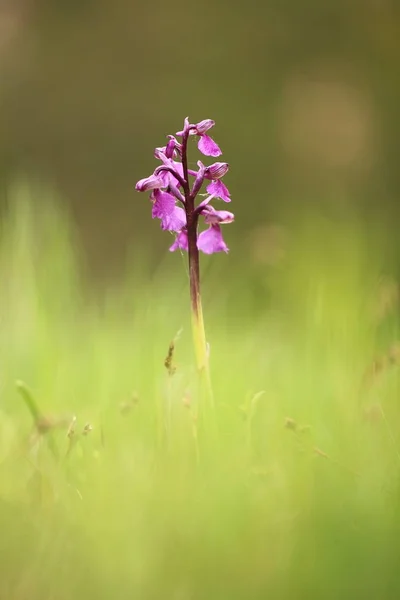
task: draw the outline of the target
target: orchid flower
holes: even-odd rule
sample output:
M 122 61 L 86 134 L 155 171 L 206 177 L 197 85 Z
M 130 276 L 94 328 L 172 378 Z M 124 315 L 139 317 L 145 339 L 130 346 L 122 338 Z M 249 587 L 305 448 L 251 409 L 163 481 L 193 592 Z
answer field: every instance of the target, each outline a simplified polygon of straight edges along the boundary
M 199 159 L 197 169 L 189 169 L 187 152 L 189 137 L 196 136 L 198 149 L 203 155 L 210 157 L 219 157 L 222 153 L 218 145 L 207 133 L 216 124 L 212 119 L 206 119 L 192 125 L 187 117 L 182 130 L 173 135 L 169 135 L 166 145 L 155 149 L 154 155 L 161 163 L 150 176 L 137 182 L 136 190 L 140 192 L 150 192 L 150 199 L 152 203 L 152 217 L 160 220 L 162 229 L 175 234 L 175 240 L 169 251 L 181 250 L 189 253 L 189 264 L 190 290 L 196 351 L 199 370 L 207 367 L 207 346 L 205 338 L 200 291 L 199 251 L 209 255 L 220 252 L 228 253 L 228 248 L 223 238 L 221 226 L 234 221 L 234 214 L 226 210 L 217 210 L 210 203 L 220 200 L 228 204 L 231 200 L 230 193 L 222 179 L 230 169 L 228 163 L 218 161 L 206 167 Z M 206 227 L 199 232 L 199 225 L 202 221 Z M 200 194 L 204 183 L 206 187 L 206 194 Z M 202 200 L 196 203 L 199 194 Z

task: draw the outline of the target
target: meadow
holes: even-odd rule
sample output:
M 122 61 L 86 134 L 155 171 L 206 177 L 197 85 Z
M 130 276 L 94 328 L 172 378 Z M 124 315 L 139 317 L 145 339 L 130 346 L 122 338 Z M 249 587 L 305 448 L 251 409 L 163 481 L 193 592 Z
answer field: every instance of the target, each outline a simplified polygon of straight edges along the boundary
M 277 266 L 261 263 L 249 268 L 249 257 L 230 243 L 231 254 L 202 260 L 203 303 L 210 358 L 214 404 L 200 391 L 192 349 L 186 258 L 166 251 L 157 269 L 150 274 L 145 246 L 127 259 L 125 280 L 94 297 L 79 270 L 79 247 L 69 217 L 49 194 L 20 182 L 10 192 L 7 212 L 2 218 L 0 246 L 1 293 L 0 298 L 0 598 L 42 600 L 122 598 L 188 600 L 376 598 L 388 600 L 400 597 L 400 486 L 400 442 L 398 320 L 397 287 L 383 232 L 366 229 L 354 215 L 336 222 L 310 216 L 291 228 L 283 257 Z

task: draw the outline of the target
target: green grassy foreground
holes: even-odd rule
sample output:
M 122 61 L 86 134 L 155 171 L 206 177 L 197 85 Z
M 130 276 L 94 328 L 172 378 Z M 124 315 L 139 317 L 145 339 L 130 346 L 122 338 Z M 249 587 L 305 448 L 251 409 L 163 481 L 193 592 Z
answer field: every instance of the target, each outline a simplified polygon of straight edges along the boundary
M 66 218 L 50 207 L 35 215 L 25 189 L 15 190 L 1 236 L 0 435 L 0 598 L 19 599 L 121 598 L 190 600 L 350 598 L 397 599 L 400 595 L 400 523 L 399 504 L 400 428 L 396 306 L 391 313 L 375 243 L 352 223 L 334 232 L 322 221 L 293 235 L 282 266 L 249 271 L 245 257 L 215 257 L 212 265 L 205 260 L 204 304 L 216 408 L 200 406 L 197 379 L 193 364 L 186 274 L 180 257 L 168 255 L 152 280 L 145 282 L 143 264 L 138 260 L 122 289 L 112 291 L 95 305 L 82 301 Z M 163 365 L 170 343 L 181 328 L 172 357 L 173 375 Z M 29 411 L 29 393 L 40 415 Z M 264 301 L 255 303 L 255 288 Z

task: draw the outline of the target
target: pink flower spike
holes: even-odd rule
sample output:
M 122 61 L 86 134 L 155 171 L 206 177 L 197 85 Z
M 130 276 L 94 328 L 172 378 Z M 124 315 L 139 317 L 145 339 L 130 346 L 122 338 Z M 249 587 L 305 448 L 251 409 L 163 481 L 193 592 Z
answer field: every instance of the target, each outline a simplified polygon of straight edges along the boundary
M 216 225 L 212 225 L 206 230 L 200 233 L 198 237 L 197 244 L 199 250 L 206 254 L 211 254 L 219 252 L 228 252 L 228 248 L 223 239 L 221 230 L 219 225 L 217 223 Z
M 136 184 L 135 189 L 140 192 L 144 192 L 165 187 L 164 179 L 160 176 L 154 174 L 149 177 L 139 180 Z
M 183 230 L 177 235 L 177 236 L 175 241 L 169 249 L 171 252 L 175 251 L 179 249 L 183 250 L 188 251 L 188 243 L 187 232 Z
M 226 202 L 231 202 L 230 192 L 222 181 L 229 169 L 228 162 L 214 162 L 208 166 L 197 160 L 197 170 L 188 159 L 188 136 L 196 136 L 196 143 L 201 153 L 208 157 L 219 157 L 222 153 L 220 147 L 207 133 L 216 123 L 211 119 L 205 119 L 192 124 L 186 116 L 182 130 L 174 135 L 166 135 L 166 146 L 155 148 L 154 154 L 160 163 L 151 176 L 136 182 L 136 190 L 149 193 L 152 206 L 152 218 L 160 220 L 161 229 L 175 233 L 175 239 L 169 251 L 184 250 L 189 252 L 193 249 L 190 259 L 196 267 L 191 270 L 191 290 L 194 290 L 194 281 L 199 278 L 198 258 L 195 245 L 197 242 L 198 249 L 207 254 L 229 251 L 223 239 L 220 225 L 234 222 L 234 213 L 224 210 L 216 210 L 210 203 L 218 198 Z M 199 221 L 209 228 L 199 233 Z M 200 193 L 205 187 L 207 193 Z
M 216 197 L 220 198 L 225 202 L 231 202 L 230 194 L 229 190 L 221 180 L 214 180 L 206 187 L 207 193 L 212 194 Z
M 215 157 L 220 156 L 222 152 L 219 147 L 214 140 L 207 135 L 203 134 L 200 138 L 198 142 L 198 147 L 199 151 L 203 153 L 204 155 L 209 156 Z

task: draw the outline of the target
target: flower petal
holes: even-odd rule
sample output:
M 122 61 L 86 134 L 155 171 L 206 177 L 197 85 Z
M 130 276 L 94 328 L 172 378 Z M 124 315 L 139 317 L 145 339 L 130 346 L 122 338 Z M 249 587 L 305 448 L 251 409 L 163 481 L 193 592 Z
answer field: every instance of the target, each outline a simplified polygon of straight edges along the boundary
M 144 192 L 155 189 L 159 189 L 165 186 L 164 180 L 161 176 L 152 174 L 152 175 L 146 178 L 139 180 L 136 184 L 135 188 L 137 191 Z
M 171 136 L 166 146 L 165 150 L 165 154 L 168 159 L 172 158 L 173 157 L 176 144 L 175 143 L 175 139 Z
M 199 214 L 202 214 L 204 207 L 208 207 L 206 206 L 213 200 L 215 196 L 212 194 L 208 196 L 197 206 L 197 209 L 196 209 Z
M 156 168 L 155 175 L 162 178 L 165 184 L 161 187 L 167 187 L 171 182 L 176 185 L 180 185 L 178 177 L 174 175 L 174 171 L 182 179 L 184 178 L 183 173 L 183 167 L 182 163 L 175 161 L 171 159 L 167 159 L 166 156 L 161 154 L 161 159 L 164 164 Z
M 198 148 L 204 155 L 216 157 L 222 154 L 222 152 L 219 147 L 214 140 L 207 135 L 203 134 L 200 138 L 198 144 Z
M 226 202 L 231 202 L 230 194 L 229 190 L 221 180 L 217 180 L 211 182 L 206 189 L 208 193 L 213 195 L 221 199 Z
M 195 128 L 194 133 L 198 135 L 202 135 L 216 124 L 215 123 L 212 119 L 204 119 L 195 125 L 194 128 Z
M 212 254 L 218 252 L 228 252 L 229 250 L 223 239 L 221 230 L 219 225 L 211 225 L 208 229 L 200 233 L 198 237 L 197 244 L 199 250 L 206 254 Z
M 177 236 L 175 241 L 169 249 L 171 252 L 176 250 L 179 249 L 187 251 L 188 249 L 188 243 L 187 232 L 183 229 Z
M 173 142 L 174 144 L 174 149 L 175 153 L 181 154 L 182 148 L 182 144 L 178 142 L 176 138 L 172 135 L 168 135 L 169 142 L 167 143 L 167 147 L 170 142 Z
M 154 157 L 159 160 L 163 160 L 165 157 L 166 146 L 162 147 L 156 147 L 154 151 Z
M 234 221 L 234 214 L 231 212 L 223 210 L 215 210 L 211 205 L 207 205 L 202 212 L 204 219 L 206 223 L 211 225 L 218 224 L 225 224 L 230 223 Z
M 229 164 L 222 162 L 216 162 L 206 168 L 205 173 L 205 178 L 212 180 L 220 179 L 228 172 L 229 168 Z
M 180 175 L 182 179 L 184 178 L 184 174 L 183 167 L 182 163 L 177 161 L 172 161 L 172 164 L 175 171 Z
M 154 199 L 152 211 L 152 217 L 162 219 L 165 215 L 170 214 L 173 210 L 175 206 L 175 198 L 170 194 L 156 189 L 152 195 Z
M 186 218 L 185 211 L 181 208 L 177 207 L 175 203 L 175 198 L 170 194 L 159 190 L 155 190 L 153 196 L 155 200 L 153 204 L 152 215 L 153 218 L 159 218 L 161 221 L 161 226 L 163 230 L 175 231 L 179 231 L 186 225 Z
M 186 224 L 186 215 L 184 209 L 175 206 L 173 211 L 166 220 L 162 224 L 162 229 L 171 231 L 180 232 Z

